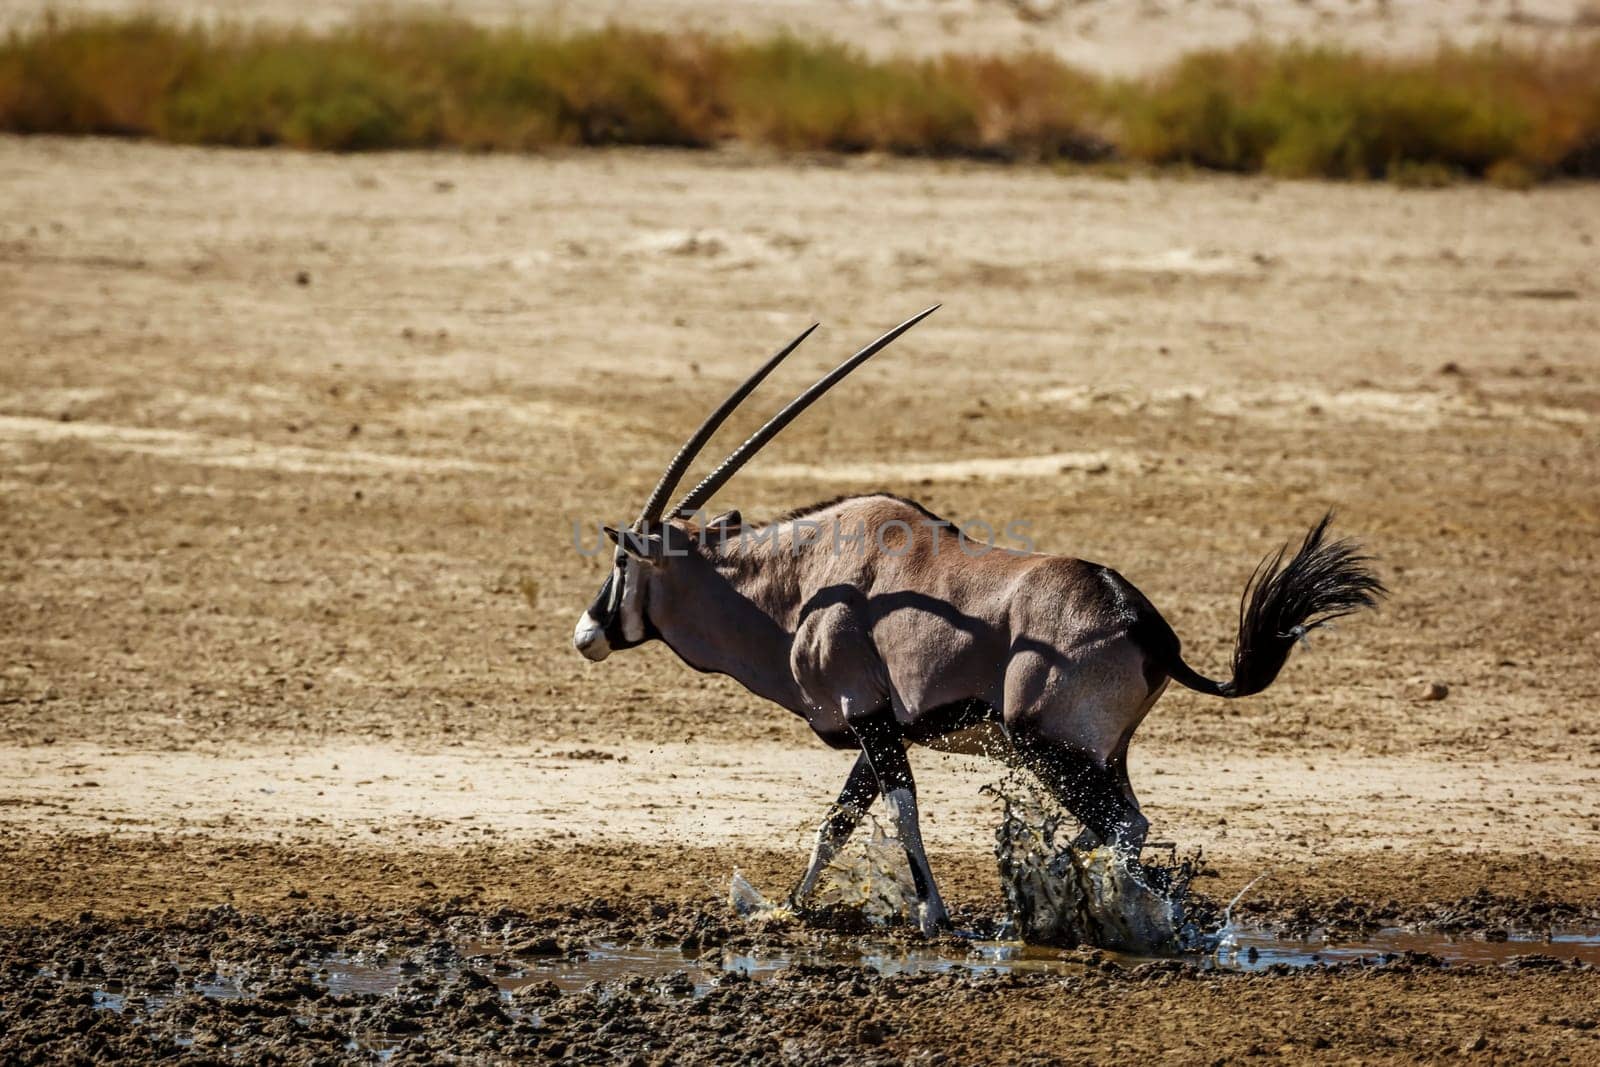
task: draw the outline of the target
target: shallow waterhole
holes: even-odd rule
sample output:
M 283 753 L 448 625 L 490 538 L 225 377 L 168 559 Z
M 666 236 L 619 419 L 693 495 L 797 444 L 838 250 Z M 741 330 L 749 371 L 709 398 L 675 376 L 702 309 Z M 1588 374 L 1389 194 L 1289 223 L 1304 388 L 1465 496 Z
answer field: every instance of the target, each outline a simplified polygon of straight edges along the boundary
M 494 977 L 497 985 L 507 993 L 537 982 L 552 981 L 564 992 L 579 992 L 595 982 L 609 982 L 638 977 L 650 982 L 682 971 L 691 979 L 695 996 L 707 991 L 723 974 L 737 974 L 753 980 L 769 980 L 794 965 L 857 965 L 886 976 L 917 974 L 999 975 L 1029 973 L 1070 975 L 1083 972 L 1086 958 L 1054 948 L 1007 941 L 970 940 L 963 945 L 937 944 L 910 946 L 840 938 L 800 947 L 734 951 L 691 958 L 677 948 L 601 942 L 587 947 L 588 958 L 530 963 L 518 975 Z M 1389 928 L 1356 938 L 1334 940 L 1320 935 L 1283 939 L 1267 928 L 1236 928 L 1215 952 L 1175 957 L 1214 969 L 1256 973 L 1280 964 L 1296 969 L 1364 960 L 1379 966 L 1408 953 L 1426 953 L 1448 963 L 1507 963 L 1521 956 L 1542 955 L 1600 965 L 1600 928 L 1546 932 L 1517 931 L 1495 940 Z M 390 968 L 329 978 L 330 989 L 354 992 L 392 992 L 398 977 Z M 1150 957 L 1094 949 L 1099 957 L 1131 967 L 1173 957 Z
M 806 945 L 688 954 L 678 947 L 599 940 L 579 947 L 564 957 L 517 956 L 492 942 L 465 939 L 457 942 L 458 958 L 448 963 L 423 963 L 403 954 L 335 953 L 321 958 L 313 969 L 317 982 L 336 995 L 391 997 L 417 978 L 445 982 L 469 969 L 492 981 L 503 1001 L 515 1005 L 518 990 L 549 982 L 566 995 L 592 987 L 638 983 L 670 996 L 688 998 L 703 995 L 727 975 L 758 981 L 771 980 L 792 966 L 863 966 L 886 976 L 918 974 L 998 975 L 1013 974 L 1082 974 L 1091 960 L 1110 959 L 1130 968 L 1159 958 L 1097 950 L 1093 957 L 1017 942 L 976 940 L 915 945 L 831 936 Z M 1470 936 L 1389 928 L 1354 937 L 1280 937 L 1266 927 L 1237 927 L 1224 933 L 1213 953 L 1178 956 L 1207 969 L 1256 973 L 1280 965 L 1295 969 L 1362 961 L 1379 967 L 1410 953 L 1425 953 L 1447 963 L 1500 964 L 1535 955 L 1600 965 L 1600 927 L 1498 932 L 1491 936 Z M 173 1000 L 176 994 L 130 994 L 94 989 L 95 1006 L 110 1010 L 152 1012 Z M 222 974 L 186 984 L 181 990 L 220 1000 L 251 997 L 249 986 Z
M 686 1001 L 706 994 L 726 977 L 768 982 L 792 967 L 841 965 L 868 968 L 884 975 L 952 974 L 970 976 L 1010 974 L 1081 975 L 1106 958 L 1130 968 L 1158 958 L 1096 950 L 1089 954 L 1003 941 L 974 940 L 916 945 L 834 935 L 807 944 L 688 955 L 677 946 L 597 941 L 573 949 L 566 957 L 528 957 L 508 951 L 504 945 L 470 938 L 456 938 L 446 954 L 417 955 L 379 950 L 318 957 L 311 969 L 315 982 L 333 995 L 361 1001 L 420 996 L 429 1006 L 451 982 L 469 972 L 491 982 L 507 1015 L 539 1025 L 541 1016 L 556 1007 L 547 988 L 528 998 L 517 993 L 530 986 L 553 983 L 561 997 L 592 989 L 603 1000 L 620 990 L 647 992 Z M 1512 963 L 1517 957 L 1540 956 L 1577 960 L 1600 966 L 1600 927 L 1499 932 L 1492 938 L 1386 928 L 1357 938 L 1279 937 L 1270 928 L 1236 927 L 1224 931 L 1214 952 L 1177 957 L 1218 971 L 1277 972 L 1359 961 L 1380 967 L 1403 958 L 1402 953 L 1426 953 L 1447 963 Z M 196 994 L 221 1001 L 251 998 L 260 990 L 255 981 L 215 972 L 180 983 L 161 993 L 92 987 L 94 1007 L 147 1019 L 182 996 Z M 387 1061 L 408 1038 L 368 1027 L 346 1015 L 346 1050 Z M 352 1009 L 347 999 L 335 1016 L 329 1016 L 325 1004 L 306 1003 L 303 1022 L 311 1016 L 334 1017 Z M 195 1044 L 195 1035 L 180 1030 L 170 1038 L 179 1048 Z

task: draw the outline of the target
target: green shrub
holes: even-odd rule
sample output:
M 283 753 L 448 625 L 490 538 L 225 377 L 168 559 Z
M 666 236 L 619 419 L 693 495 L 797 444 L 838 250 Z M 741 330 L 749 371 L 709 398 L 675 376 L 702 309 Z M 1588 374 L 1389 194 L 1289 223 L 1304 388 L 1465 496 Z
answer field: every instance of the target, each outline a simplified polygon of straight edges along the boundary
M 1442 53 L 1430 61 L 1380 60 L 1339 50 L 1254 47 L 1189 56 L 1156 82 L 1127 91 L 1125 149 L 1134 157 L 1157 163 L 1182 162 L 1219 169 L 1268 172 L 1288 177 L 1384 177 L 1392 168 L 1429 164 L 1478 175 L 1497 161 L 1517 156 L 1539 116 L 1506 90 L 1509 78 L 1498 52 Z
M 187 143 L 251 146 L 281 143 L 310 149 L 353 150 L 424 145 L 432 140 L 426 100 L 394 69 L 342 41 L 293 37 L 235 42 L 207 57 L 205 73 L 181 81 L 168 96 L 154 123 L 155 133 L 166 139 Z
M 970 152 L 977 141 L 977 125 L 973 102 L 951 84 L 939 78 L 932 64 L 905 60 L 874 63 L 843 45 L 806 43 L 787 35 L 763 43 L 736 47 L 731 58 L 727 100 L 731 132 L 741 138 L 790 150 L 889 151 L 918 154 L 944 155 Z

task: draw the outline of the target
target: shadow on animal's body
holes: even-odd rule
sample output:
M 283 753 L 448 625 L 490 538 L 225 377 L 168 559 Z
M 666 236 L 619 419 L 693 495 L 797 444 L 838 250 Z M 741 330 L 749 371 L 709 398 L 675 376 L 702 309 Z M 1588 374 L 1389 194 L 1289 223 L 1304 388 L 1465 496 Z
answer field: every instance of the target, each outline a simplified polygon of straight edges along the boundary
M 1005 549 L 976 550 L 955 528 L 912 501 L 882 493 L 842 498 L 754 527 L 732 512 L 699 526 L 686 518 L 774 434 L 826 388 L 922 317 L 918 315 L 862 350 L 780 412 L 668 512 L 661 507 L 695 452 L 743 394 L 807 335 L 780 352 L 714 413 L 673 460 L 633 528 L 607 531 L 617 545 L 613 571 L 575 630 L 574 645 L 591 660 L 658 638 L 694 669 L 730 675 L 751 691 L 802 716 L 825 744 L 862 753 L 818 833 L 810 864 L 793 894 L 800 904 L 874 799 L 882 795 L 911 865 L 925 931 L 945 922 L 945 911 L 923 849 L 907 745 L 974 747 L 1032 771 L 1085 828 L 1084 843 L 1104 842 L 1137 854 L 1149 829 L 1127 777 L 1127 749 L 1134 733 L 1170 681 L 1224 699 L 1250 695 L 1272 683 L 1297 640 L 1326 621 L 1375 604 L 1384 589 L 1353 543 L 1326 541 L 1326 516 L 1285 563 L 1283 549 L 1260 565 L 1245 587 L 1231 679 L 1219 683 L 1185 664 L 1177 636 L 1148 599 L 1113 569 L 1074 558 Z

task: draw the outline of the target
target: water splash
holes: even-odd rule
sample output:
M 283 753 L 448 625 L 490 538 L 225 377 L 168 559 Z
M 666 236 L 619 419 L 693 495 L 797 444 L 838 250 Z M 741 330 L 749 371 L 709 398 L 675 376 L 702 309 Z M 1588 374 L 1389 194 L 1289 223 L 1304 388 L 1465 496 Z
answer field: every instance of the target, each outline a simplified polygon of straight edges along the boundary
M 887 833 L 872 819 L 870 836 L 859 836 L 827 866 L 813 899 L 822 907 L 857 913 L 870 925 L 884 926 L 913 920 L 917 907 L 917 897 L 906 853 L 897 838 Z
M 753 921 L 783 923 L 795 920 L 799 916 L 788 903 L 771 901 L 748 881 L 739 869 L 735 868 L 730 881 L 729 904 L 733 911 L 742 918 Z
M 996 835 L 996 855 L 1008 913 L 1007 929 L 1001 937 L 1031 944 L 1071 947 L 1085 945 L 1146 957 L 1212 949 L 1218 939 L 1201 931 L 1186 909 L 1191 882 L 1205 867 L 1198 853 L 1181 859 L 1174 852 L 1167 864 L 1146 863 L 1108 848 L 1079 849 L 1057 838 L 1063 828 L 1077 823 L 1026 779 L 1017 777 L 984 789 L 1002 802 L 1001 820 Z M 769 900 L 736 869 L 729 887 L 729 904 L 740 917 L 759 922 L 789 922 L 822 914 L 858 917 L 862 925 L 882 927 L 915 921 L 917 898 L 906 854 L 898 840 L 873 819 L 868 834 L 858 833 L 828 866 L 802 915 L 790 903 Z
M 884 927 L 911 920 L 918 908 L 915 888 L 905 851 L 897 838 L 885 832 L 880 824 L 869 815 L 870 833 L 857 833 L 824 869 L 819 883 L 807 901 L 808 910 L 858 917 L 867 926 Z M 759 891 L 736 868 L 730 883 L 729 904 L 738 915 L 751 921 L 788 922 L 801 917 L 789 903 L 772 901 Z
M 1198 853 L 1180 860 L 1175 853 L 1166 865 L 1141 863 L 1138 858 L 1104 846 L 1084 850 L 1058 838 L 1058 833 L 1073 820 L 1030 785 L 1015 781 L 985 788 L 1001 802 L 1002 810 L 995 850 L 1013 935 L 1029 943 L 1068 946 L 1086 945 L 1140 955 L 1169 955 L 1201 948 L 1206 938 L 1187 916 L 1185 907 L 1191 882 L 1204 866 Z
M 1272 873 L 1272 869 L 1268 868 L 1253 878 L 1240 889 L 1224 909 L 1223 924 L 1214 936 L 1214 944 L 1207 946 L 1221 960 L 1238 955 L 1240 949 L 1239 930 L 1234 921 L 1233 910 L 1249 892 L 1253 888 Z

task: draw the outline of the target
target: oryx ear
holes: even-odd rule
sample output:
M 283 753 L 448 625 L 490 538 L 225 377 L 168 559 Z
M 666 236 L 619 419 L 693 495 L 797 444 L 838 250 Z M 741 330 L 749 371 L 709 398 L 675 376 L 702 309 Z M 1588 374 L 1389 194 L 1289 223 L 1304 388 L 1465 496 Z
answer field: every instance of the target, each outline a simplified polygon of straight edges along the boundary
M 737 509 L 722 513 L 709 521 L 707 529 L 727 529 L 736 530 L 742 526 L 742 515 Z
M 609 539 L 631 557 L 641 562 L 651 563 L 659 560 L 664 553 L 664 547 L 660 538 L 654 535 L 644 534 L 632 530 L 620 531 L 610 526 L 603 526 L 602 529 Z

